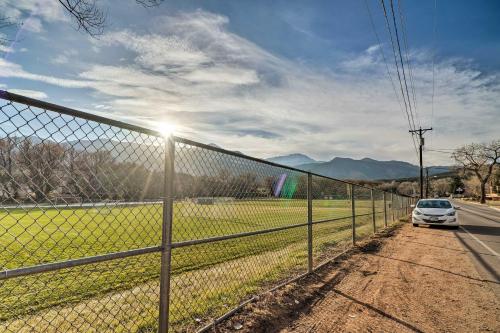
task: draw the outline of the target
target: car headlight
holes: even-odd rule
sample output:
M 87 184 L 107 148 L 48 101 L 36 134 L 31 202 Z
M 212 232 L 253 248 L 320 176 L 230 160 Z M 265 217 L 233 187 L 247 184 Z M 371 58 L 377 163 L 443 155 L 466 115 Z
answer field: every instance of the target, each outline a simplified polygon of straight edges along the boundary
M 415 209 L 414 211 L 415 215 L 422 215 L 422 213 L 418 210 Z
M 447 216 L 455 216 L 456 212 L 454 211 L 453 211 L 449 213 L 448 212 Z

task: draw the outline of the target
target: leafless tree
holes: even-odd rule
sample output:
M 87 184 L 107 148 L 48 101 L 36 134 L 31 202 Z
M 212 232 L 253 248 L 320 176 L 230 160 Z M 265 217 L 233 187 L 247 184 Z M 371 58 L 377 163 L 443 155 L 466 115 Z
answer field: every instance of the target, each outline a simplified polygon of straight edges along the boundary
M 8 28 L 13 26 L 17 24 L 8 17 L 0 15 L 0 30 Z M 4 35 L 5 34 L 0 33 L 0 45 L 4 45 L 12 41 Z
M 17 152 L 16 145 L 17 139 L 15 138 L 8 137 L 0 139 L 0 197 L 9 201 L 15 200 L 17 198 L 19 189 L 17 167 L 16 169 L 15 163 Z
M 162 0 L 136 0 L 136 3 L 140 4 L 145 7 L 154 7 L 159 5 L 164 1 Z
M 430 184 L 431 190 L 434 194 L 440 197 L 448 196 L 452 191 L 452 178 L 446 177 L 448 178 L 443 178 L 432 180 Z
M 103 33 L 106 26 L 107 12 L 98 4 L 98 0 L 57 0 L 64 10 L 73 20 L 76 24 L 76 29 L 81 30 L 93 37 L 97 37 Z M 11 18 L 0 15 L 0 30 L 14 25 L 23 24 L 13 21 Z M 135 0 L 135 2 L 147 8 L 158 6 L 164 1 L 162 0 Z M 0 34 L 0 45 L 5 44 L 11 40 Z
M 34 143 L 29 139 L 25 139 L 19 146 L 19 152 L 17 156 L 17 161 L 24 177 L 24 181 L 27 187 L 34 193 L 36 201 L 39 202 L 49 199 L 50 193 L 60 185 L 61 181 L 59 174 L 65 151 L 63 147 L 57 143 L 49 141 L 43 141 L 39 143 Z
M 109 196 L 116 192 L 116 187 L 119 181 L 114 171 L 117 170 L 117 166 L 110 152 L 106 150 L 99 150 L 91 153 L 85 152 L 80 152 L 77 159 L 78 168 L 77 175 L 75 177 L 78 181 L 78 188 L 81 196 L 85 198 L 85 200 L 93 200 L 116 199 Z
M 107 13 L 97 4 L 97 0 L 58 0 L 67 13 L 71 16 L 76 23 L 77 26 L 77 30 L 83 30 L 91 36 L 94 37 L 98 36 L 102 34 L 106 25 L 106 21 Z M 145 7 L 154 7 L 159 5 L 164 0 L 136 0 L 137 3 Z
M 102 9 L 98 7 L 95 0 L 58 0 L 65 10 L 73 19 L 77 25 L 77 30 L 83 30 L 91 36 L 94 37 L 102 34 L 105 26 L 106 14 Z
M 500 163 L 500 140 L 495 140 L 488 144 L 480 144 L 474 143 L 460 147 L 452 155 L 452 156 L 459 166 L 463 168 L 466 171 L 470 171 L 474 173 L 480 182 L 480 202 L 485 204 L 486 196 L 486 185 L 496 164 Z
M 417 189 L 417 184 L 416 182 L 412 182 L 406 181 L 400 183 L 397 188 L 397 192 L 401 194 L 412 196 L 416 193 Z

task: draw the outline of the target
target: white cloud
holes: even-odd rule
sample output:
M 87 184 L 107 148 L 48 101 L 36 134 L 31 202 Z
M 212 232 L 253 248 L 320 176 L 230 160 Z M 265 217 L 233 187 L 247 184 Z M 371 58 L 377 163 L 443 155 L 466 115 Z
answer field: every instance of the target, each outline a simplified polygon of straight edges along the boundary
M 14 22 L 20 23 L 23 30 L 38 33 L 43 31 L 43 22 L 54 22 L 69 21 L 68 16 L 64 13 L 63 8 L 58 1 L 50 0 L 3 0 L 0 4 L 0 11 L 3 16 Z
M 381 49 L 382 45 L 378 44 L 371 46 L 366 50 L 366 53 L 370 54 L 374 54 L 374 53 L 379 51 Z
M 105 35 L 99 43 L 103 43 L 109 45 L 120 45 L 139 54 L 135 60 L 144 67 L 156 70 L 166 70 L 172 67 L 182 65 L 190 65 L 195 66 L 209 60 L 203 53 L 196 49 L 186 40 L 181 39 L 175 36 L 164 36 L 153 34 L 143 36 L 139 36 L 134 33 L 127 31 L 120 31 Z
M 14 52 L 14 49 L 11 47 L 4 45 L 0 44 L 0 52 L 10 53 Z
M 80 80 L 64 79 L 52 76 L 35 74 L 26 71 L 19 65 L 0 58 L 0 77 L 6 77 L 19 78 L 33 81 L 37 81 L 63 87 L 70 88 L 82 88 L 89 87 L 91 83 Z
M 29 31 L 39 33 L 37 32 L 41 32 L 43 29 L 41 20 L 33 17 L 29 17 L 29 18 L 22 22 L 22 24 L 23 28 Z
M 57 55 L 51 60 L 52 63 L 57 64 L 65 64 L 69 62 L 69 59 L 74 57 L 77 56 L 78 52 L 75 50 L 65 50 L 64 52 Z
M 103 104 L 95 104 L 93 105 L 95 109 L 108 110 L 112 108 L 111 106 Z
M 265 156 L 295 152 L 303 152 L 321 159 L 343 156 L 415 160 L 405 116 L 397 102 L 378 51 L 381 46 L 376 45 L 357 55 L 351 55 L 335 69 L 325 70 L 311 67 L 273 55 L 255 44 L 228 31 L 226 17 L 201 11 L 162 18 L 158 20 L 153 31 L 141 35 L 127 30 L 112 32 L 92 44 L 105 57 L 108 52 L 117 53 L 116 47 L 131 53 L 133 62 L 121 61 L 112 65 L 91 64 L 76 77 L 69 79 L 31 73 L 11 62 L 0 60 L 0 77 L 13 77 L 42 82 L 67 88 L 87 88 L 93 91 L 92 97 L 103 102 L 95 103 L 94 108 L 142 122 L 173 121 L 181 125 L 184 135 L 207 142 L 216 142 L 223 146 L 253 155 Z M 497 77 L 473 70 L 456 59 L 451 59 L 436 65 L 437 79 L 434 116 L 432 121 L 435 131 L 427 144 L 450 148 L 466 142 L 486 140 L 498 135 L 499 85 Z M 431 58 L 426 52 L 411 53 L 418 101 L 419 118 L 423 125 L 431 125 L 430 105 L 432 75 Z M 430 157 L 434 163 L 445 163 L 442 156 Z
M 51 60 L 52 63 L 57 64 L 64 64 L 68 63 L 69 60 L 67 56 L 63 54 L 59 54 Z
M 182 76 L 184 78 L 190 81 L 195 82 L 216 82 L 234 84 L 253 84 L 258 83 L 259 80 L 255 71 L 256 70 L 251 70 L 228 66 L 211 66 L 207 68 L 199 68 L 188 73 Z
M 67 19 L 62 10 L 62 8 L 58 1 L 48 0 L 5 0 L 0 4 L 0 8 L 5 17 L 9 17 L 13 20 L 23 19 L 26 15 L 30 17 L 39 17 L 48 22 L 62 21 Z
M 37 99 L 45 99 L 49 97 L 44 93 L 44 92 L 32 90 L 20 89 L 8 89 L 9 92 Z

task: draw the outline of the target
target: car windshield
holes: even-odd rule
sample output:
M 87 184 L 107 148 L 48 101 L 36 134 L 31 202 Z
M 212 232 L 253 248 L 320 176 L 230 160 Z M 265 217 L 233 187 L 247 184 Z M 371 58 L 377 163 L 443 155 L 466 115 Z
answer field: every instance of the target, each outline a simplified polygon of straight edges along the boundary
M 422 201 L 419 201 L 417 205 L 418 208 L 441 208 L 445 209 L 452 208 L 452 206 L 449 201 L 443 200 L 426 200 Z

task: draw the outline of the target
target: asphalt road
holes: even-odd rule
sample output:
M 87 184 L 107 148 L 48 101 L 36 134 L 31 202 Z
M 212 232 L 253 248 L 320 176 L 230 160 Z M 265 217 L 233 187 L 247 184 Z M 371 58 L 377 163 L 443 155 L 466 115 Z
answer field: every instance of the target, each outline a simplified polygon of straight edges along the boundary
M 455 233 L 456 236 L 473 261 L 479 273 L 484 280 L 491 281 L 489 284 L 495 292 L 496 296 L 500 299 L 500 210 L 476 204 L 468 203 L 461 201 L 455 201 L 454 204 L 462 208 L 458 212 L 460 227 Z

